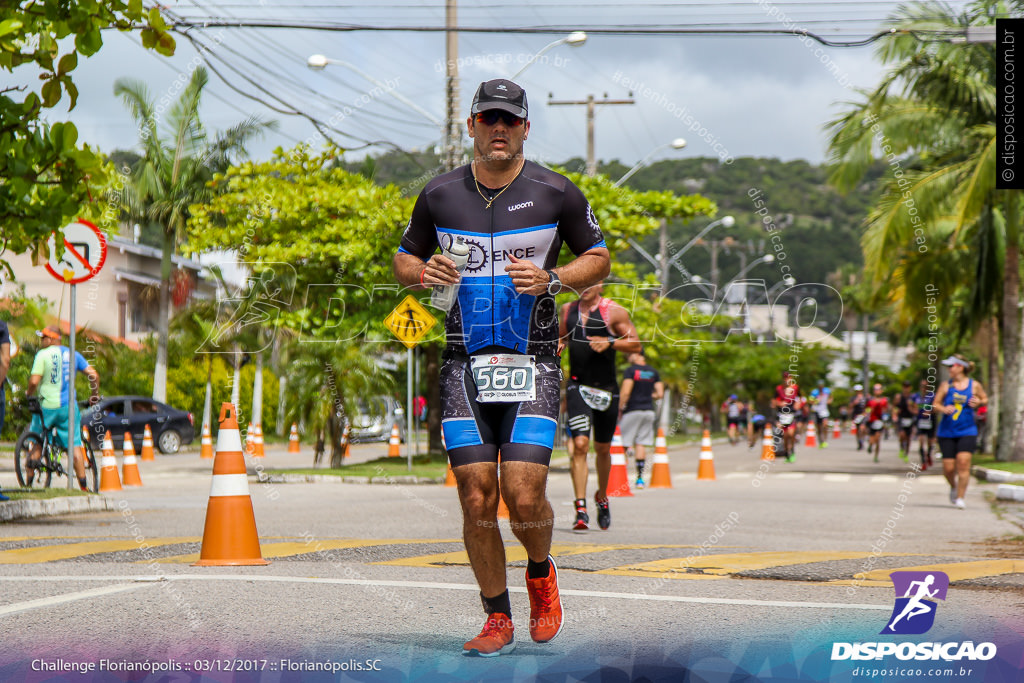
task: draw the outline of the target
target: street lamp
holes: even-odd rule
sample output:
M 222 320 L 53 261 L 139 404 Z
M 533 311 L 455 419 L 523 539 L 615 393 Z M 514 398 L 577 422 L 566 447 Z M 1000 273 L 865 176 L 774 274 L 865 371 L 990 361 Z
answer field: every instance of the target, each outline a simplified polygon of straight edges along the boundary
M 519 76 L 540 57 L 550 50 L 560 45 L 567 44 L 573 47 L 578 47 L 583 45 L 586 41 L 588 36 L 584 31 L 574 31 L 567 36 L 552 42 L 533 55 L 522 68 L 508 79 L 514 81 Z
M 672 147 L 673 149 L 680 150 L 686 146 L 686 140 L 682 138 L 677 138 L 668 143 L 658 146 L 636 164 L 613 185 L 619 187 L 636 172 L 645 165 L 654 154 L 667 147 Z
M 326 57 L 321 54 L 314 54 L 308 58 L 307 65 L 311 70 L 320 71 L 330 64 L 342 66 L 354 72 L 371 82 L 396 99 L 422 115 L 433 124 L 440 127 L 444 124 L 432 114 L 396 91 L 393 87 L 386 85 L 349 62 Z
M 753 261 L 740 271 L 733 279 L 733 281 L 740 279 L 755 266 L 761 263 L 773 263 L 776 257 L 772 254 L 767 254 Z

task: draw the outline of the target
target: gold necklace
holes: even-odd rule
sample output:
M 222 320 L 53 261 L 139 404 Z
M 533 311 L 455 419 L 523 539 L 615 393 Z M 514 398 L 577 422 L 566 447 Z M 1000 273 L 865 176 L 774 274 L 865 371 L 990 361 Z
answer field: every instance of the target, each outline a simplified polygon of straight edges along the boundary
M 500 191 L 492 198 L 488 200 L 481 190 L 480 185 L 475 174 L 475 169 L 471 169 L 474 179 L 475 186 L 479 195 L 486 202 L 485 209 L 490 209 L 492 204 L 500 195 L 506 191 L 517 178 L 525 166 L 525 159 L 513 179 Z

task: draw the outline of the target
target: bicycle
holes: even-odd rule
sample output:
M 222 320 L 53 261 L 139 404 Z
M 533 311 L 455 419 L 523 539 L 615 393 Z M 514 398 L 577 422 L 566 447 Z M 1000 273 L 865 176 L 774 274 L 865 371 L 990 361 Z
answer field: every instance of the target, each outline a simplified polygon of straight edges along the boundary
M 62 460 L 68 451 L 57 434 L 55 427 L 45 428 L 40 433 L 32 431 L 30 427 L 23 431 L 16 442 L 15 451 L 15 467 L 19 485 L 25 488 L 49 488 L 54 474 L 61 476 L 74 476 L 74 472 L 67 473 Z M 91 477 L 91 492 L 98 492 L 99 481 L 96 458 L 89 439 L 84 437 L 82 441 L 85 457 L 85 464 L 87 481 Z M 42 410 L 37 398 L 30 397 L 27 403 L 30 414 L 38 416 L 43 425 Z M 31 483 L 28 482 L 28 472 L 31 468 L 34 472 Z M 32 456 L 34 452 L 39 454 L 37 459 Z

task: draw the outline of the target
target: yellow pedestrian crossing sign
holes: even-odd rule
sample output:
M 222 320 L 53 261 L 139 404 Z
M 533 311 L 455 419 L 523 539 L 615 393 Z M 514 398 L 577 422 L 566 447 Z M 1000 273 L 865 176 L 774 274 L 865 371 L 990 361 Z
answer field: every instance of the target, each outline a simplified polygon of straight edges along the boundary
M 437 322 L 436 318 L 422 306 L 414 296 L 408 295 L 384 320 L 385 326 L 408 348 L 414 348 L 429 332 Z

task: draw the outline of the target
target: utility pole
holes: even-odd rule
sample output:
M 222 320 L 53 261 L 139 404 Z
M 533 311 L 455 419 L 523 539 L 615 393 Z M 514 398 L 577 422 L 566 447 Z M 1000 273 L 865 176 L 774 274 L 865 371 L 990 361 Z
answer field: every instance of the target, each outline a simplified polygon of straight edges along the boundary
M 446 0 L 446 99 L 447 107 L 445 123 L 443 162 L 446 171 L 452 170 L 458 166 L 461 160 L 462 146 L 462 138 L 458 112 L 458 43 L 457 20 L 457 0 Z
M 553 106 L 562 105 L 585 105 L 587 109 L 587 140 L 586 163 L 586 175 L 595 176 L 597 172 L 597 164 L 595 154 L 594 139 L 595 117 L 596 105 L 613 105 L 636 104 L 632 98 L 626 99 L 609 99 L 606 92 L 603 100 L 596 100 L 594 95 L 588 95 L 586 100 L 560 100 L 556 101 L 549 98 L 548 104 Z

